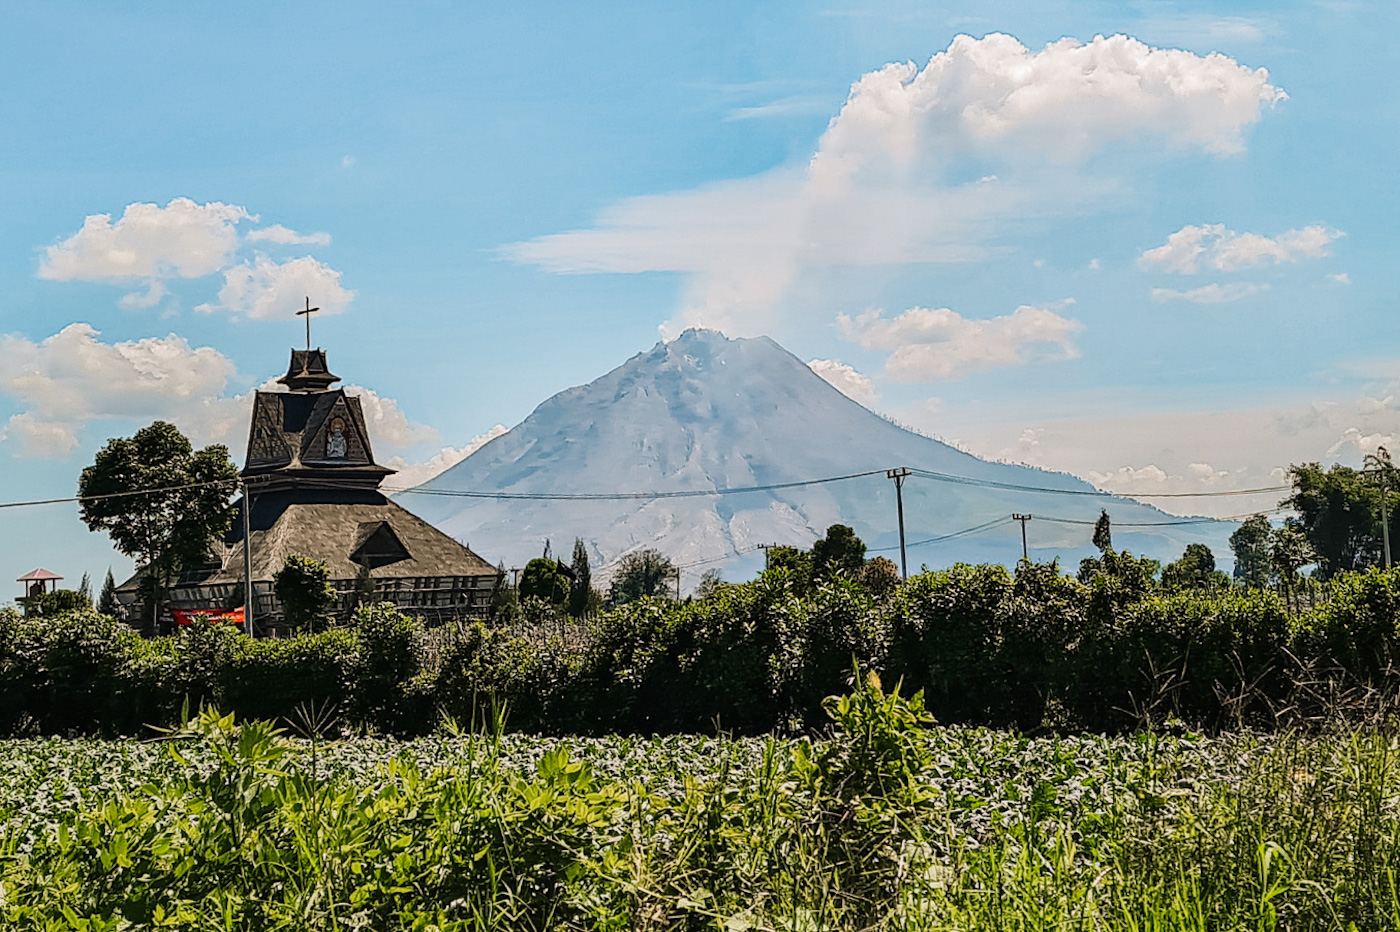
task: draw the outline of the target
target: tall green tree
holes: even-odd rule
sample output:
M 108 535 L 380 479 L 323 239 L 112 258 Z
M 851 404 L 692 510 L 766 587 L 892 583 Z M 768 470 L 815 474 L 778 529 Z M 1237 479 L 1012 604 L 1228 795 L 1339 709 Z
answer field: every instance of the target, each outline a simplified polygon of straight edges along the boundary
M 1265 515 L 1254 515 L 1243 521 L 1238 529 L 1230 535 L 1229 541 L 1235 560 L 1233 576 L 1238 583 L 1249 588 L 1264 589 L 1269 587 L 1272 577 L 1271 541 L 1272 527 Z
M 290 628 L 315 632 L 324 629 L 329 611 L 336 601 L 337 593 L 330 581 L 331 572 L 327 563 L 292 553 L 286 559 L 283 566 L 274 576 L 274 591 L 283 608 L 284 619 Z
M 564 607 L 569 599 L 571 588 L 571 581 L 565 566 L 556 560 L 545 556 L 529 560 L 521 574 L 518 589 L 519 600 L 523 603 L 532 598 L 543 600 L 554 607 Z
M 1281 503 L 1297 512 L 1297 525 L 1315 552 L 1320 577 L 1329 578 L 1340 573 L 1380 565 L 1382 558 L 1381 502 L 1378 484 L 1360 471 L 1337 464 L 1324 471 L 1317 462 L 1291 466 L 1289 472 L 1294 492 Z M 1392 494 L 1391 519 L 1395 517 L 1394 498 Z M 1393 477 L 1388 486 L 1393 493 L 1396 484 Z
M 116 609 L 115 582 L 111 568 L 109 567 L 100 592 L 97 605 L 97 609 L 100 613 L 110 616 L 114 615 Z
M 851 527 L 841 524 L 835 524 L 828 527 L 825 536 L 814 543 L 811 552 L 813 575 L 818 578 L 828 578 L 839 575 L 854 576 L 865 564 L 866 545 L 855 533 Z
M 677 571 L 670 559 L 653 549 L 644 549 L 626 554 L 620 560 L 609 590 L 609 604 L 616 606 L 647 596 L 666 595 Z
M 1293 596 L 1301 568 L 1318 561 L 1318 555 L 1309 540 L 1300 522 L 1291 517 L 1279 528 L 1272 531 L 1270 549 L 1271 559 L 1284 588 L 1285 599 L 1290 607 L 1294 607 Z
M 113 438 L 97 453 L 93 464 L 83 470 L 78 482 L 82 519 L 92 531 L 106 531 L 119 551 L 133 558 L 145 575 L 149 625 L 153 628 L 164 591 L 179 571 L 206 563 L 211 543 L 227 530 L 233 514 L 230 503 L 238 473 L 223 445 L 211 445 L 195 452 L 189 440 L 173 425 L 159 420 L 129 438 Z
M 1100 552 L 1105 554 L 1112 550 L 1111 525 L 1111 519 L 1105 508 L 1096 522 L 1092 536 L 1092 543 Z
M 580 538 L 575 539 L 571 563 L 572 577 L 568 601 L 568 614 L 574 618 L 581 618 L 588 613 L 592 594 L 590 561 L 587 548 Z
M 1229 579 L 1222 574 L 1216 572 L 1216 565 L 1213 553 L 1208 546 L 1198 543 L 1187 544 L 1182 557 L 1162 569 L 1161 580 L 1164 588 L 1176 590 L 1188 589 L 1203 590 L 1212 590 L 1222 583 L 1228 585 Z

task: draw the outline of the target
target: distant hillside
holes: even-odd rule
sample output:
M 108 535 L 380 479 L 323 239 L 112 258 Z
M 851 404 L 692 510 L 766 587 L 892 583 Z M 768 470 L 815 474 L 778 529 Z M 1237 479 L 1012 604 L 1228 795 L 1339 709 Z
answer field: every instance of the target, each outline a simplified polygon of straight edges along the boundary
M 1106 506 L 1115 522 L 1114 545 L 1166 561 L 1178 557 L 1188 542 L 1208 543 L 1222 564 L 1228 563 L 1230 522 L 1135 528 L 1128 526 L 1181 520 L 1134 501 L 1093 495 L 1090 484 L 1069 475 L 987 461 L 902 428 L 847 398 L 770 338 L 730 339 L 716 332 L 693 330 L 634 357 L 601 378 L 548 398 L 522 423 L 402 499 L 406 505 L 489 559 L 517 567 L 540 553 L 545 539 L 566 560 L 575 537 L 585 540 L 598 567 L 635 548 L 652 547 L 687 565 L 687 586 L 709 567 L 740 579 L 762 566 L 761 543 L 808 545 L 832 523 L 848 523 L 873 547 L 898 560 L 894 484 L 883 476 L 741 494 L 647 500 L 563 501 L 470 499 L 414 492 L 451 490 L 560 494 L 711 490 L 774 485 L 903 466 L 965 478 L 958 483 L 911 476 L 905 484 L 906 537 L 913 545 L 1022 512 L 1037 515 L 1028 528 L 1032 558 L 1073 565 L 1093 551 L 1089 525 L 1054 522 L 1051 517 L 1091 523 Z M 1013 562 L 1020 556 L 1020 525 L 1009 523 L 985 531 L 909 547 L 910 571 L 960 562 Z M 1056 491 L 1017 491 L 983 483 L 1032 487 Z

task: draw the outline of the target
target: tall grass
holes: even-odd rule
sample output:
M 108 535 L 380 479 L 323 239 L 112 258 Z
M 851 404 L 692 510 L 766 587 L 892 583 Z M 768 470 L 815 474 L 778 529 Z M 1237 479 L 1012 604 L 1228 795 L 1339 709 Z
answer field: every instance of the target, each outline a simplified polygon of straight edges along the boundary
M 292 741 L 270 725 L 204 712 L 155 753 L 123 744 L 22 742 L 0 748 L 20 780 L 0 792 L 0 925 L 7 929 L 564 929 L 1235 930 L 1400 929 L 1395 877 L 1400 863 L 1400 744 L 1386 728 L 1233 736 L 1032 739 L 987 729 L 933 727 L 918 697 L 904 699 L 871 677 L 828 707 L 832 730 L 823 740 L 668 738 L 547 741 L 503 734 L 500 715 L 483 716 L 479 729 L 411 743 L 325 741 L 323 716 L 308 709 L 305 741 Z M 38 787 L 64 798 L 49 804 Z

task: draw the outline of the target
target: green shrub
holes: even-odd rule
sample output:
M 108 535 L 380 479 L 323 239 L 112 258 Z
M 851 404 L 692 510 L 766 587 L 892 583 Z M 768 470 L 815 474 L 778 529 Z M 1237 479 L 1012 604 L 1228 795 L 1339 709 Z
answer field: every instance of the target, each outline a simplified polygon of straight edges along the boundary
M 430 695 L 418 678 L 423 669 L 422 625 L 415 619 L 398 612 L 389 602 L 360 607 L 354 614 L 353 629 L 358 639 L 359 655 L 353 672 L 355 687 L 351 711 L 356 721 L 365 726 L 391 733 L 420 732 L 431 728 L 433 721 Z

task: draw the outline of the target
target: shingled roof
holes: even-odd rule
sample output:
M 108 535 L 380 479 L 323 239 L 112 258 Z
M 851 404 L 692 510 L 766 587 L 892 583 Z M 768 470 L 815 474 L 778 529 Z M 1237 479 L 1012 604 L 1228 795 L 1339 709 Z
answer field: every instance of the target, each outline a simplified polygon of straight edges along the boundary
M 367 561 L 374 579 L 496 575 L 497 570 L 466 547 L 388 499 L 378 495 L 380 502 L 293 502 L 285 504 L 269 527 L 252 530 L 253 580 L 270 581 L 292 553 L 311 557 L 329 564 L 332 579 L 354 579 L 360 572 L 357 552 Z M 244 578 L 242 546 L 234 546 L 220 571 L 201 581 L 202 586 L 238 582 Z M 392 545 L 364 554 L 364 545 L 386 539 L 398 544 L 402 557 L 397 559 Z M 254 515 L 260 510 L 255 502 Z

